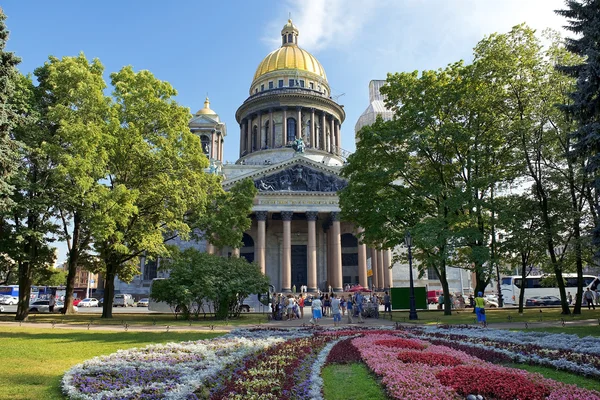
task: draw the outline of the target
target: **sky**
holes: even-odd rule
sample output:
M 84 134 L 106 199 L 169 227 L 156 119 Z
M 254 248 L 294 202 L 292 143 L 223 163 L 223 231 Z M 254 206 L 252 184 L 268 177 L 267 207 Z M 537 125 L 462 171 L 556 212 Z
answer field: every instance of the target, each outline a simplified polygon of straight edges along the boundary
M 227 125 L 224 161 L 235 162 L 238 154 L 239 130 L 234 113 L 247 97 L 256 68 L 266 55 L 280 46 L 280 31 L 290 17 L 299 30 L 298 44 L 317 58 L 324 67 L 334 97 L 346 110 L 346 119 L 342 127 L 342 148 L 354 152 L 354 125 L 368 105 L 368 83 L 374 79 L 385 79 L 388 73 L 438 69 L 461 59 L 470 63 L 474 46 L 487 35 L 507 32 L 515 25 L 525 23 L 540 32 L 546 28 L 560 30 L 566 21 L 553 11 L 565 7 L 562 0 L 341 0 L 167 1 L 150 0 L 56 1 L 4 0 L 2 6 L 7 17 L 6 24 L 10 32 L 7 48 L 23 59 L 18 68 L 23 73 L 31 73 L 51 56 L 74 56 L 82 52 L 90 59 L 98 58 L 105 67 L 105 78 L 108 83 L 110 74 L 129 64 L 136 70 L 149 70 L 159 79 L 169 82 L 178 92 L 176 100 L 194 113 L 203 107 L 204 98 L 208 95 L 213 109 Z M 60 244 L 58 255 L 60 263 L 66 259 L 66 247 Z

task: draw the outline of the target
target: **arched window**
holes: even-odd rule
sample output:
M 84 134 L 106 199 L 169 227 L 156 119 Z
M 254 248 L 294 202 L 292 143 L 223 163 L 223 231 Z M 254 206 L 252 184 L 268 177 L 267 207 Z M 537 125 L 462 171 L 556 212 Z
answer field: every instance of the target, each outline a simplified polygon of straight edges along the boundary
M 295 140 L 296 136 L 296 121 L 295 119 L 291 117 L 287 119 L 287 141 L 288 143 Z
M 245 258 L 249 262 L 253 262 L 254 260 L 254 251 L 255 253 L 254 245 L 254 241 L 251 236 L 247 235 L 249 234 L 244 233 L 243 236 L 242 241 L 243 245 L 240 249 L 240 257 Z
M 210 139 L 208 136 L 204 135 L 202 135 L 201 138 L 201 142 L 202 150 L 205 155 L 209 156 L 210 148 Z
M 287 39 L 285 33 L 283 36 L 283 44 L 286 44 L 287 43 Z
M 306 123 L 304 132 L 304 137 L 307 138 L 310 143 L 309 144 L 313 147 L 314 147 L 313 143 L 311 141 L 312 136 L 311 135 L 311 121 L 309 118 Z
M 263 144 L 265 148 L 269 146 L 269 134 L 270 130 L 269 129 L 270 125 L 270 121 L 268 119 L 265 124 L 264 135 L 264 139 L 265 143 Z
M 256 151 L 258 143 L 257 144 L 258 136 L 258 128 L 255 124 L 253 127 L 252 136 L 252 151 Z
M 290 34 L 288 34 L 288 43 L 292 43 L 293 41 L 293 36 L 290 32 Z

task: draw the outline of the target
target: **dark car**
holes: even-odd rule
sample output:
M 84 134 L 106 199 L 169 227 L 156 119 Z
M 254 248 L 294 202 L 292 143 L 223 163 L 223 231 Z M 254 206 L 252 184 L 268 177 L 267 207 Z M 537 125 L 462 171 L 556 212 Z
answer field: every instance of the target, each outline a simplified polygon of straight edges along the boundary
M 555 296 L 533 296 L 535 297 L 528 298 L 525 305 L 528 306 L 542 306 L 561 305 L 561 299 Z

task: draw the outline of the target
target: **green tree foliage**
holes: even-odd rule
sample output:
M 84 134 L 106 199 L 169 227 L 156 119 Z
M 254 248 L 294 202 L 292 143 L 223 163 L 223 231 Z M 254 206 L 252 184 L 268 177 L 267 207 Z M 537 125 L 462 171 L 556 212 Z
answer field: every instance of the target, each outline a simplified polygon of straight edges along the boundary
M 55 221 L 54 199 L 51 190 L 55 184 L 53 172 L 54 165 L 47 151 L 46 144 L 53 137 L 53 128 L 40 123 L 40 118 L 47 103 L 47 99 L 42 91 L 35 87 L 29 77 L 20 76 L 17 81 L 13 104 L 18 105 L 19 114 L 28 116 L 14 129 L 14 138 L 23 144 L 20 156 L 20 166 L 10 181 L 15 188 L 12 199 L 15 205 L 5 217 L 3 239 L 5 246 L 18 268 L 18 283 L 20 287 L 20 296 L 16 316 L 16 320 L 25 320 L 28 316 L 30 289 L 35 271 L 46 269 L 55 262 L 54 250 L 50 246 L 57 233 L 57 227 Z
M 594 221 L 593 244 L 596 257 L 600 257 L 600 127 L 600 0 L 566 0 L 567 8 L 555 11 L 568 19 L 565 28 L 578 36 L 566 39 L 566 48 L 571 52 L 579 56 L 580 60 L 576 63 L 560 63 L 558 69 L 572 77 L 576 78 L 576 88 L 570 92 L 571 102 L 562 102 L 562 108 L 578 124 L 572 133 L 574 154 L 583 164 L 583 169 L 591 185 L 586 193 L 591 207 L 590 211 Z
M 169 278 L 155 281 L 150 295 L 153 300 L 167 302 L 173 309 L 183 313 L 184 317 L 193 315 L 197 318 L 200 313 L 209 313 L 214 312 L 216 320 L 240 316 L 242 301 L 251 294 L 264 293 L 268 291 L 269 278 L 262 274 L 257 264 L 248 262 L 243 258 L 227 258 L 200 252 L 194 249 L 188 249 L 180 253 L 175 254 L 173 258 L 164 264 L 162 268 L 169 271 Z
M 190 117 L 189 110 L 179 105 L 172 99 L 176 92 L 169 83 L 158 80 L 148 71 L 134 72 L 130 66 L 110 75 L 114 92 L 114 102 L 112 106 L 115 118 L 111 122 L 108 139 L 105 144 L 108 156 L 107 173 L 103 181 L 106 191 L 101 205 L 105 210 L 114 207 L 119 210 L 96 225 L 93 232 L 94 246 L 104 263 L 105 289 L 104 318 L 111 317 L 115 276 L 129 282 L 138 272 L 138 257 L 144 252 L 157 256 L 164 256 L 170 254 L 165 242 L 177 236 L 185 238 L 191 233 L 186 217 L 192 205 L 211 204 L 207 197 L 221 190 L 219 181 L 211 175 L 205 174 L 203 170 L 208 167 L 208 161 L 202 152 L 199 138 L 189 131 L 188 122 Z
M 97 207 L 106 194 L 106 188 L 101 182 L 106 173 L 108 154 L 104 145 L 109 139 L 110 99 L 103 94 L 106 85 L 102 76 L 104 69 L 99 60 L 88 61 L 81 53 L 78 57 L 65 57 L 61 60 L 51 56 L 43 67 L 37 69 L 35 73 L 39 83 L 38 89 L 48 101 L 39 120 L 54 134 L 45 142 L 45 148 L 54 165 L 53 172 L 55 184 L 50 188 L 55 201 L 54 206 L 62 226 L 61 238 L 66 241 L 68 250 L 68 276 L 64 312 L 73 313 L 72 301 L 77 267 L 90 249 L 94 225 L 106 217 L 106 208 Z
M 208 199 L 207 204 L 202 207 L 193 207 L 189 218 L 191 227 L 197 232 L 201 232 L 200 236 L 219 248 L 227 246 L 234 248 L 239 248 L 243 234 L 251 225 L 251 219 L 247 217 L 251 214 L 253 201 L 257 191 L 251 179 L 245 179 L 234 184 L 230 190 L 225 191 L 219 186 L 214 186 L 214 191 Z
M 15 90 L 16 81 L 19 79 L 19 74 L 16 68 L 21 59 L 13 54 L 15 53 L 5 51 L 6 44 L 9 36 L 9 33 L 5 25 L 6 16 L 0 7 L 0 213 L 7 211 L 12 202 L 10 196 L 14 188 L 11 184 L 10 179 L 18 167 L 18 147 L 17 143 L 14 139 L 13 130 L 19 119 L 19 111 L 11 101 L 11 98 Z M 2 219 L 0 219 L 0 224 L 2 224 Z
M 68 272 L 60 270 L 54 269 L 53 267 L 51 268 L 36 270 L 33 277 L 33 284 L 40 286 L 66 286 L 67 280 Z

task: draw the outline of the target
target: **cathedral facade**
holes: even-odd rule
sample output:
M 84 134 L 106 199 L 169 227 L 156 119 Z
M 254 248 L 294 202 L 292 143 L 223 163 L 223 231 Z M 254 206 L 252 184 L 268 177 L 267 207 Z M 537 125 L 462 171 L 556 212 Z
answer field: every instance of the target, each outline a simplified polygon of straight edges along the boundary
M 385 289 L 395 286 L 408 286 L 408 265 L 392 263 L 392 251 L 369 248 L 357 239 L 360 228 L 340 218 L 338 191 L 348 184 L 339 174 L 348 154 L 342 147 L 342 126 L 346 116 L 343 107 L 332 98 L 325 70 L 314 56 L 299 46 L 299 30 L 290 19 L 281 31 L 281 46 L 267 55 L 259 64 L 249 87 L 248 96 L 235 113 L 239 127 L 239 159 L 233 163 L 224 163 L 223 148 L 227 130 L 207 98 L 202 109 L 194 114 L 189 124 L 190 130 L 200 137 L 203 151 L 210 160 L 208 172 L 222 175 L 225 191 L 241 180 L 251 179 L 258 191 L 253 204 L 251 228 L 243 234 L 243 245 L 239 248 L 217 248 L 206 242 L 177 242 L 180 247 L 194 247 L 202 251 L 225 256 L 240 256 L 257 263 L 270 280 L 275 291 L 282 292 L 298 291 L 305 285 L 308 291 L 342 291 L 347 285 L 358 284 L 368 288 Z M 157 261 L 146 261 L 143 257 L 140 265 L 142 273 L 129 284 L 117 281 L 115 285 L 116 293 L 129 293 L 147 296 L 152 278 L 165 277 L 164 272 L 157 271 Z M 391 112 L 385 108 L 379 89 L 386 81 L 372 81 L 369 86 L 369 106 L 356 123 L 356 129 L 373 122 L 377 114 L 391 119 Z M 458 291 L 470 287 L 470 276 L 450 273 L 450 289 Z M 429 272 L 414 283 L 418 286 L 426 286 L 430 289 L 441 289 L 438 279 Z

